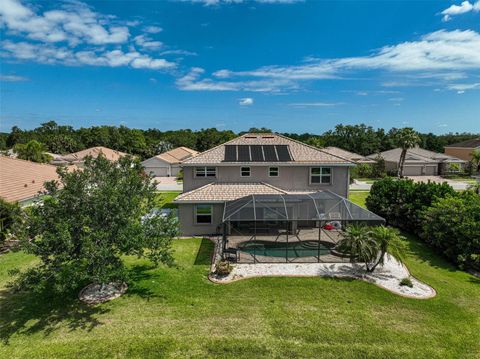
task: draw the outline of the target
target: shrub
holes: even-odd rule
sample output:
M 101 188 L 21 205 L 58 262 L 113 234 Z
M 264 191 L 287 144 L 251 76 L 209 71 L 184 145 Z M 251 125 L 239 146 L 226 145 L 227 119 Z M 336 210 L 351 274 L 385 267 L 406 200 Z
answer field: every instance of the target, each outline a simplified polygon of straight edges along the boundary
M 421 237 L 434 248 L 442 253 L 461 268 L 473 268 L 480 271 L 480 196 L 472 191 L 467 191 L 455 196 L 449 196 L 445 198 L 437 198 L 433 203 L 431 207 L 424 210 L 421 215 L 423 222 Z
M 399 286 L 406 286 L 412 288 L 413 286 L 413 284 L 410 278 L 406 277 L 402 279 L 399 284 L 401 285 Z
M 222 260 L 217 264 L 215 272 L 218 275 L 222 276 L 226 276 L 231 273 L 232 269 L 233 269 L 231 263 L 226 260 Z
M 386 178 L 377 181 L 373 184 L 369 195 L 366 200 L 366 205 L 368 209 L 385 218 L 388 224 L 395 226 L 410 232 L 419 232 L 422 228 L 421 211 L 429 207 L 436 198 L 442 198 L 448 196 L 455 196 L 456 193 L 451 186 L 445 183 L 439 184 L 430 182 L 426 183 L 415 183 L 411 180 L 407 179 L 400 180 L 391 178 Z
M 9 203 L 0 198 L 0 245 L 1 247 L 4 243 L 10 236 L 15 235 L 22 229 L 23 219 L 23 215 L 22 210 L 17 203 Z

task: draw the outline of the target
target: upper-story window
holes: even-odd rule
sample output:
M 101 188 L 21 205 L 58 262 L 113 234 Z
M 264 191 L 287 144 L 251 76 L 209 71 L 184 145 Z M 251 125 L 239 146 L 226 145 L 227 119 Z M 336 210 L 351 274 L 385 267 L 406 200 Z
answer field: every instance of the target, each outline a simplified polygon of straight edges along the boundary
M 271 177 L 278 177 L 279 175 L 279 168 L 277 167 L 269 167 L 268 172 L 268 176 Z
M 216 177 L 216 167 L 195 167 L 195 177 L 201 177 L 199 178 L 208 177 Z
M 332 176 L 331 169 L 330 167 L 313 167 L 311 168 L 310 169 L 310 183 L 313 184 L 331 184 L 332 180 Z
M 251 173 L 251 171 L 250 167 L 241 167 L 240 172 L 241 177 L 250 177 Z

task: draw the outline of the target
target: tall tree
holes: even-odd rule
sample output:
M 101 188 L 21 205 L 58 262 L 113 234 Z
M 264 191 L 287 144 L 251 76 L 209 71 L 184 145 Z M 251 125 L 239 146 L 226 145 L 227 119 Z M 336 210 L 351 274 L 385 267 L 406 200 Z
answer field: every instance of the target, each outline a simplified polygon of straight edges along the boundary
M 476 173 L 480 171 L 480 149 L 475 149 L 472 153 L 471 166 L 473 174 L 474 173 Z
M 399 161 L 398 168 L 398 177 L 403 179 L 404 167 L 407 152 L 409 149 L 414 147 L 420 143 L 420 139 L 418 133 L 411 128 L 404 128 L 397 131 L 394 138 L 396 146 L 400 147 L 402 150 Z
M 46 153 L 46 149 L 45 145 L 35 140 L 32 140 L 25 144 L 18 143 L 14 147 L 14 152 L 17 154 L 18 158 L 35 162 L 42 163 L 47 163 L 53 158 Z
M 122 255 L 134 255 L 148 258 L 155 263 L 172 263 L 171 248 L 171 240 L 178 234 L 178 225 L 175 216 L 154 215 L 155 197 L 155 187 L 143 173 L 140 163 L 127 156 L 112 164 L 102 155 L 95 159 L 87 158 L 83 169 L 71 172 L 63 168 L 58 169 L 59 181 L 47 183 L 43 206 L 32 206 L 28 225 L 31 241 L 25 241 L 23 246 L 26 251 L 37 256 L 40 263 L 26 272 L 19 280 L 19 286 L 33 289 L 47 285 L 60 293 L 89 283 L 102 284 L 128 281 L 128 274 L 122 260 Z

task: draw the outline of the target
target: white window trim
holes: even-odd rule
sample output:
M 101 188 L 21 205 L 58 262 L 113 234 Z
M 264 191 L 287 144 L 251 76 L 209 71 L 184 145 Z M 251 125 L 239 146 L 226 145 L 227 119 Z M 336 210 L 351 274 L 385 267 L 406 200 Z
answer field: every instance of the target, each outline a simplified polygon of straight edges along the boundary
M 213 205 L 211 204 L 199 204 L 207 206 L 206 205 L 210 206 L 210 222 L 206 223 L 199 223 L 197 220 L 197 215 L 198 217 L 197 210 L 197 204 L 195 204 L 194 207 L 194 224 L 202 226 L 203 225 L 211 225 L 213 222 Z M 204 216 L 206 216 L 205 214 Z
M 313 167 L 310 167 L 309 170 L 309 185 L 332 185 L 333 183 L 333 167 L 327 166 L 317 166 Z M 320 182 L 318 183 L 313 183 L 312 180 L 312 169 L 315 169 L 313 168 L 318 168 L 322 169 L 320 171 L 321 173 L 323 168 L 330 168 L 330 172 L 329 177 L 330 175 L 330 179 L 329 183 L 322 183 L 321 179 L 322 177 L 326 177 L 328 175 L 322 175 L 322 173 L 318 174 L 320 175 L 315 175 L 315 177 L 319 177 L 320 178 Z
M 268 177 L 276 178 L 280 177 L 280 167 L 271 166 L 273 167 L 268 167 Z M 276 168 L 277 170 L 277 174 L 276 176 L 272 176 L 270 173 L 270 171 L 272 168 Z
M 196 166 L 194 167 L 193 168 L 193 174 L 194 178 L 217 178 L 217 174 L 218 170 L 217 167 L 213 166 Z M 207 168 L 214 168 L 215 170 L 215 176 L 207 176 Z M 205 176 L 197 176 L 197 169 L 198 169 L 201 168 L 204 170 Z
M 241 166 L 240 169 L 240 177 L 251 177 L 251 167 L 249 166 Z M 243 175 L 242 173 L 242 169 L 245 169 L 243 168 L 248 168 L 249 174 L 247 175 Z

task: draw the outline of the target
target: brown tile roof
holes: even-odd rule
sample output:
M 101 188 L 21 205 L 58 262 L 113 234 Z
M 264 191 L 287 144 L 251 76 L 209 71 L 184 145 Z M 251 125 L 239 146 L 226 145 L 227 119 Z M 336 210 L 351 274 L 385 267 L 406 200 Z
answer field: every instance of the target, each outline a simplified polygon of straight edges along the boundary
M 214 164 L 229 163 L 224 161 L 225 149 L 225 144 L 233 145 L 237 144 L 250 145 L 288 145 L 293 161 L 287 162 L 275 162 L 279 165 L 284 163 L 287 164 L 297 163 L 312 164 L 322 163 L 335 164 L 353 164 L 350 160 L 331 153 L 323 149 L 319 149 L 281 135 L 272 133 L 247 133 L 223 144 L 201 153 L 197 156 L 189 159 L 182 163 L 185 165 L 206 164 Z M 241 162 L 235 162 L 235 164 L 241 164 Z M 261 163 L 265 164 L 266 162 Z
M 9 202 L 15 202 L 29 199 L 37 195 L 40 191 L 44 190 L 44 182 L 58 179 L 55 166 L 47 164 L 41 164 L 29 161 L 0 156 L 0 197 Z
M 472 139 L 464 141 L 457 143 L 451 144 L 444 147 L 453 147 L 472 148 L 480 148 L 480 138 L 474 138 L 476 139 Z
M 329 146 L 322 149 L 330 153 L 347 159 L 357 163 L 375 163 L 375 161 L 371 159 L 361 155 L 345 150 L 344 149 L 332 146 Z
M 85 157 L 90 156 L 94 158 L 98 157 L 102 153 L 108 160 L 113 161 L 118 161 L 122 157 L 128 155 L 125 153 L 101 146 L 97 146 L 66 155 L 62 157 L 58 160 L 63 160 L 67 162 L 72 162 L 72 163 L 84 161 Z
M 406 164 L 427 163 L 435 164 L 445 162 L 455 162 L 462 163 L 467 162 L 458 158 L 441 153 L 439 153 L 419 148 L 412 148 L 407 151 L 405 162 Z M 400 148 L 396 148 L 391 150 L 385 151 L 378 154 L 373 154 L 367 157 L 374 159 L 379 155 L 387 162 L 393 162 L 398 163 L 401 155 L 402 149 Z
M 287 192 L 283 190 L 266 183 L 257 182 L 249 183 L 220 183 L 211 183 L 196 189 L 183 193 L 176 197 L 175 202 L 179 203 L 186 202 L 184 203 L 193 202 L 221 202 L 233 200 L 254 194 L 286 194 Z
M 170 164 L 177 164 L 182 162 L 189 158 L 197 156 L 200 153 L 196 151 L 187 147 L 179 147 L 163 153 L 156 156 L 155 157 L 164 161 Z

